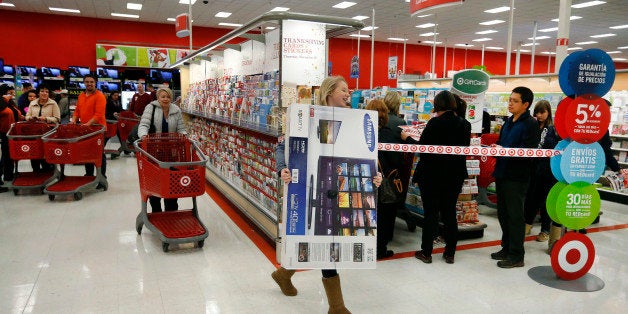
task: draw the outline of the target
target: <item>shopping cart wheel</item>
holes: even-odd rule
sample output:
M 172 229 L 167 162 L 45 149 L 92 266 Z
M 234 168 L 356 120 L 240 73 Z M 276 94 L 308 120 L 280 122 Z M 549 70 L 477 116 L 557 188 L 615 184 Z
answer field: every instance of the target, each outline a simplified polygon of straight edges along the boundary
M 169 244 L 165 242 L 163 242 L 162 245 L 163 252 L 168 252 Z
M 76 200 L 77 201 L 82 199 L 83 198 L 83 194 L 80 192 L 75 192 L 73 196 L 74 196 L 74 200 Z
M 142 230 L 143 226 L 143 224 L 139 224 L 137 225 L 136 226 L 136 230 L 139 236 L 140 235 L 141 235 Z
M 198 243 L 198 248 L 202 248 L 204 245 L 204 240 L 200 240 Z
M 50 201 L 54 201 L 55 197 L 55 195 L 48 195 L 48 197 Z
M 13 193 L 16 197 L 18 194 L 18 190 L 17 189 L 13 189 Z

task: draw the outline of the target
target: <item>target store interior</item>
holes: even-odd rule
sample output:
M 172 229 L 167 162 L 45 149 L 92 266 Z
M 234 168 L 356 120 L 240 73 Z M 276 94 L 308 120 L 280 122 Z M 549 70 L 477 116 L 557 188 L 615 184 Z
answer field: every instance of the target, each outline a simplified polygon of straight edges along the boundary
M 22 1 L 0 0 L 0 18 L 5 39 L 0 48 L 0 157 L 0 313 L 502 313 L 506 312 L 575 313 L 625 313 L 628 306 L 628 33 L 626 1 L 552 0 L 299 1 L 95 0 Z

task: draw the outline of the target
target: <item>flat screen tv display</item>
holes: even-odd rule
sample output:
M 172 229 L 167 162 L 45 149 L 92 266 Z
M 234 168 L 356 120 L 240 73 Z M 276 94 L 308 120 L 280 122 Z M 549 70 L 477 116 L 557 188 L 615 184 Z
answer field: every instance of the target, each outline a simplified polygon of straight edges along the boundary
M 30 75 L 35 76 L 37 71 L 37 68 L 33 66 L 17 66 L 17 72 L 20 73 L 21 76 L 25 77 L 32 76 Z
M 119 75 L 118 74 L 118 70 L 116 69 L 107 68 L 97 67 L 96 69 L 96 73 L 99 78 L 105 78 L 118 79 Z
M 3 67 L 3 69 L 4 75 L 9 76 L 15 76 L 15 70 L 12 65 L 6 65 L 6 63 Z
M 104 93 L 110 93 L 116 91 L 120 92 L 120 83 L 114 82 L 98 81 L 97 84 L 97 89 L 101 90 Z
M 159 84 L 166 82 L 170 82 L 172 81 L 173 73 L 169 71 L 152 69 L 150 72 L 150 77 L 151 81 L 152 81 Z
M 89 67 L 75 66 L 69 66 L 68 69 L 68 75 L 71 77 L 83 77 L 91 72 Z
M 61 77 L 61 71 L 59 68 L 49 67 L 42 67 L 41 70 L 42 76 L 45 77 Z
M 4 61 L 1 57 L 0 59 L 0 76 L 3 76 L 4 74 Z
M 6 84 L 14 87 L 15 85 L 15 81 L 12 79 L 4 78 L 0 78 L 0 85 Z

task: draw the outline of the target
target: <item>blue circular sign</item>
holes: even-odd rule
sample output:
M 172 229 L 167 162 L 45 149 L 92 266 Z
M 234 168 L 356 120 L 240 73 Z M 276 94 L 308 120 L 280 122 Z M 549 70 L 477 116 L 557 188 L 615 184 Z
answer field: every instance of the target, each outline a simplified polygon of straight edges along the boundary
M 592 184 L 597 181 L 604 172 L 605 166 L 605 156 L 604 151 L 599 143 L 583 144 L 576 142 L 571 142 L 563 151 L 560 163 L 560 170 L 566 182 L 571 183 L 580 181 Z
M 561 172 L 561 170 L 560 166 L 563 154 L 559 154 L 559 155 L 552 156 L 550 159 L 550 165 L 552 173 L 556 179 L 560 182 L 561 182 L 565 183 L 566 181 Z M 572 142 L 569 140 L 560 140 L 562 141 L 558 142 L 554 149 L 557 150 L 563 150 Z
M 568 96 L 574 96 L 575 92 L 571 84 L 569 77 L 569 73 L 572 63 L 577 59 L 579 54 L 583 53 L 583 51 L 577 51 L 571 53 L 565 58 L 561 64 L 558 74 L 559 80 L 559 84 L 564 94 Z
M 569 63 L 568 79 L 570 84 L 574 91 L 576 96 L 588 94 L 594 94 L 600 97 L 606 94 L 611 88 L 615 79 L 615 66 L 611 57 L 605 51 L 598 49 L 589 49 L 577 54 L 572 62 Z

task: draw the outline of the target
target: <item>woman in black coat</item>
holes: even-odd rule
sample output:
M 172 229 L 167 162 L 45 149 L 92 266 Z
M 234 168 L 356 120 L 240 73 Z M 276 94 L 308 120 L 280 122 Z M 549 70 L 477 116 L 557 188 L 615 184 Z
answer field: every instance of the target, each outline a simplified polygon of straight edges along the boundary
M 421 249 L 415 253 L 415 257 L 426 263 L 432 263 L 433 238 L 438 234 L 438 221 L 439 215 L 444 227 L 444 238 L 446 245 L 443 257 L 447 263 L 453 263 L 457 242 L 458 228 L 456 214 L 456 203 L 464 181 L 468 176 L 466 165 L 466 156 L 421 153 L 412 180 L 420 188 L 424 211 L 424 223 L 422 237 Z M 442 91 L 434 97 L 434 112 L 436 116 L 429 120 L 418 142 L 407 136 L 406 132 L 402 132 L 402 139 L 411 144 L 458 146 L 470 146 L 471 124 L 456 114 L 457 104 L 453 94 L 448 91 Z

